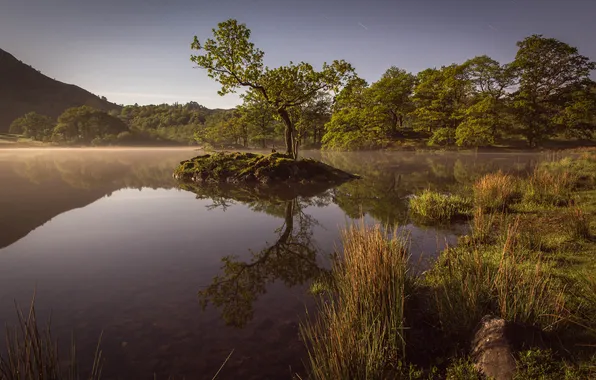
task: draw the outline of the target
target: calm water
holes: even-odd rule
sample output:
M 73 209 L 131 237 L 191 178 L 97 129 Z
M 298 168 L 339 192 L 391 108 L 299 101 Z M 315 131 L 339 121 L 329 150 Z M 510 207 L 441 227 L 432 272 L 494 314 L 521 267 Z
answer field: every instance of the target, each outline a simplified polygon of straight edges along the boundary
M 452 244 L 464 225 L 441 230 L 418 227 L 407 220 L 407 196 L 427 186 L 444 190 L 469 182 L 482 173 L 500 168 L 510 172 L 527 172 L 538 158 L 529 154 L 437 154 L 397 153 L 311 154 L 337 167 L 363 175 L 363 179 L 307 197 L 292 198 L 286 194 L 257 193 L 235 188 L 199 188 L 192 191 L 179 189 L 170 174 L 179 161 L 198 154 L 192 150 L 0 150 L 0 324 L 15 323 L 14 300 L 26 306 L 35 290 L 38 315 L 43 321 L 51 314 L 54 334 L 67 341 L 74 330 L 81 360 L 90 358 L 102 330 L 105 379 L 165 378 L 171 375 L 210 380 L 229 353 L 235 351 L 218 379 L 290 379 L 293 372 L 303 373 L 304 348 L 298 337 L 298 324 L 307 308 L 313 308 L 313 298 L 307 294 L 309 280 L 329 265 L 328 255 L 339 245 L 339 228 L 363 216 L 366 223 L 380 222 L 404 226 L 411 234 L 413 258 L 431 258 L 448 243 Z

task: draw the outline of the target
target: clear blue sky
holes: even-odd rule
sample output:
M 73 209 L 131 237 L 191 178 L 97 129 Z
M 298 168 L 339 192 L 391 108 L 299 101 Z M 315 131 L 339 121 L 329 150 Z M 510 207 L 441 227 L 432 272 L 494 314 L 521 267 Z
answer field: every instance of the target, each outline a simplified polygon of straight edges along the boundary
M 243 22 L 252 30 L 254 43 L 265 52 L 266 65 L 272 66 L 303 60 L 318 66 L 324 61 L 343 58 L 352 63 L 360 76 L 372 83 L 392 64 L 413 72 L 461 61 L 478 55 L 486 54 L 502 62 L 512 61 L 516 51 L 516 42 L 531 34 L 539 34 L 560 39 L 579 48 L 581 53 L 596 60 L 596 22 L 596 0 L 317 0 L 210 0 L 0 0 L 0 47 L 54 79 L 77 85 L 117 103 L 151 104 L 195 101 L 211 108 L 228 108 L 240 103 L 236 95 L 219 97 L 216 92 L 219 86 L 200 69 L 194 69 L 189 59 L 191 41 L 195 34 L 204 40 L 218 23 L 231 17 Z

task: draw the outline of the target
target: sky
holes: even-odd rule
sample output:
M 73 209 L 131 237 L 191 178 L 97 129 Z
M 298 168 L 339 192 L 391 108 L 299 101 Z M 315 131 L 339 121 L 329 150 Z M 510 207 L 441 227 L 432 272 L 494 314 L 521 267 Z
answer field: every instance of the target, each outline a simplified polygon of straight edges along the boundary
M 596 60 L 596 22 L 596 0 L 247 0 L 0 0 L 0 47 L 52 78 L 78 86 L 118 104 L 153 104 L 195 101 L 209 108 L 230 108 L 240 103 L 237 93 L 221 97 L 217 94 L 218 84 L 190 61 L 192 39 L 196 34 L 201 41 L 211 36 L 211 30 L 219 22 L 232 18 L 246 24 L 252 31 L 252 40 L 265 54 L 265 64 L 271 67 L 303 61 L 318 67 L 335 59 L 345 59 L 354 66 L 358 75 L 373 83 L 392 65 L 415 73 L 427 68 L 463 62 L 472 57 L 486 54 L 503 63 L 513 61 L 517 48 L 515 43 L 532 34 L 556 38 L 579 48 L 579 52 Z

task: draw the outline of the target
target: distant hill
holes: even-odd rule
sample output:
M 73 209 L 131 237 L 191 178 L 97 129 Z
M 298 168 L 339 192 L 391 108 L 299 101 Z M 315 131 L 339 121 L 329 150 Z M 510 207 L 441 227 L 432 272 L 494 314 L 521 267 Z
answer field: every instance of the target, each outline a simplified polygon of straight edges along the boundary
M 120 106 L 109 102 L 79 87 L 61 82 L 50 78 L 28 65 L 20 61 L 9 53 L 0 48 L 0 132 L 6 132 L 13 120 L 29 112 L 35 111 L 46 116 L 57 117 L 67 108 L 87 105 L 101 110 L 108 111 L 113 109 L 120 110 Z

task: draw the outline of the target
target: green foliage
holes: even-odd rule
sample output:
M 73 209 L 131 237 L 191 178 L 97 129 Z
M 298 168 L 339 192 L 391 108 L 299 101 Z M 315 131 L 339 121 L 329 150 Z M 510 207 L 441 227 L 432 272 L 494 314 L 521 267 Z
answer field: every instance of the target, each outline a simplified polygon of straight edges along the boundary
M 414 106 L 412 98 L 413 89 L 416 83 L 416 77 L 402 69 L 393 66 L 386 71 L 379 80 L 370 86 L 368 95 L 372 104 L 373 109 L 378 118 L 384 132 L 388 136 L 395 137 L 400 135 L 404 130 L 406 120 L 410 112 L 414 111 Z
M 427 223 L 439 223 L 452 221 L 454 219 L 464 217 L 470 214 L 470 201 L 462 196 L 451 194 L 444 194 L 425 189 L 423 192 L 410 198 L 410 210 L 413 215 L 421 221 Z
M 37 114 L 36 112 L 30 112 L 23 116 L 14 120 L 10 127 L 10 132 L 16 134 L 21 134 L 32 139 L 40 141 L 48 140 L 50 137 L 54 128 L 55 122 L 53 119 L 47 116 Z
M 204 52 L 204 55 L 192 55 L 190 59 L 200 67 L 207 70 L 207 75 L 222 84 L 218 94 L 223 95 L 234 92 L 242 86 L 253 90 L 252 95 L 271 105 L 285 126 L 286 152 L 293 157 L 297 157 L 296 121 L 289 116 L 299 107 L 311 100 L 321 91 L 337 91 L 351 75 L 354 69 L 345 61 L 334 61 L 330 64 L 324 63 L 321 71 L 316 71 L 310 64 L 303 62 L 296 64 L 292 63 L 272 69 L 263 65 L 264 53 L 250 42 L 251 31 L 244 24 L 240 24 L 235 20 L 231 19 L 218 24 L 217 29 L 213 29 L 213 38 L 206 39 L 204 43 L 200 43 L 196 35 L 190 48 Z
M 80 143 L 90 143 L 95 139 L 103 139 L 110 135 L 116 135 L 127 130 L 127 126 L 121 120 L 102 111 L 100 111 L 88 106 L 81 106 L 68 109 L 62 114 L 58 118 L 57 124 L 53 132 L 52 139 L 59 142 Z
M 565 124 L 568 130 L 575 129 L 586 130 L 585 121 L 592 122 L 584 116 L 591 106 L 591 102 L 584 103 L 588 98 L 577 93 L 572 97 L 567 96 L 570 89 L 577 89 L 581 92 L 581 85 L 589 80 L 589 75 L 596 67 L 596 63 L 590 61 L 588 57 L 580 55 L 577 48 L 552 38 L 546 38 L 540 35 L 533 35 L 517 43 L 519 48 L 512 66 L 519 78 L 519 89 L 514 95 L 513 111 L 521 133 L 527 140 L 530 146 L 534 146 L 544 139 L 553 135 L 557 130 L 557 122 Z
M 419 130 L 427 130 L 431 132 L 442 130 L 439 137 L 435 138 L 436 143 L 445 142 L 452 144 L 454 140 L 455 130 L 461 121 L 466 103 L 466 95 L 470 90 L 471 85 L 465 74 L 465 66 L 453 64 L 449 66 L 444 66 L 439 69 L 428 69 L 418 73 L 418 83 L 414 90 L 413 100 L 416 108 L 413 112 L 414 126 Z
M 518 370 L 514 377 L 514 380 L 552 380 L 564 380 L 587 379 L 596 377 L 596 364 L 578 365 L 562 360 L 555 355 L 552 350 L 540 350 L 536 349 L 521 352 L 518 354 L 517 363 Z

